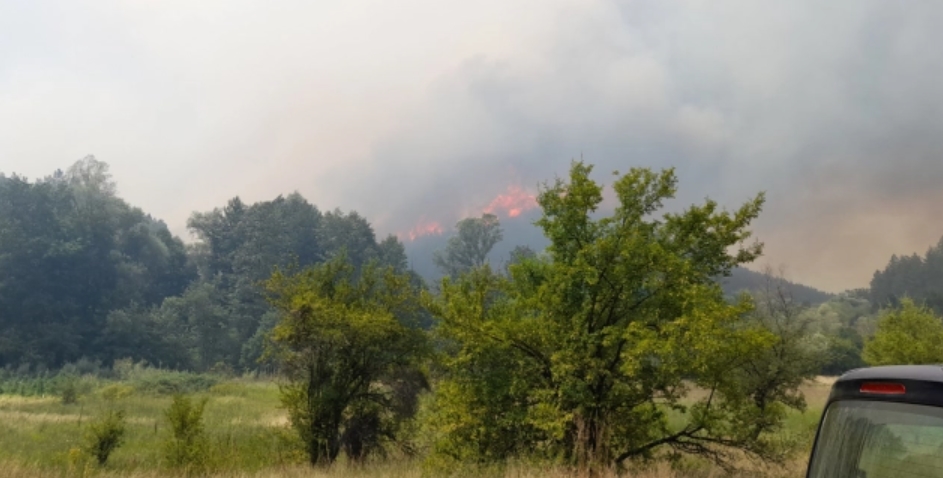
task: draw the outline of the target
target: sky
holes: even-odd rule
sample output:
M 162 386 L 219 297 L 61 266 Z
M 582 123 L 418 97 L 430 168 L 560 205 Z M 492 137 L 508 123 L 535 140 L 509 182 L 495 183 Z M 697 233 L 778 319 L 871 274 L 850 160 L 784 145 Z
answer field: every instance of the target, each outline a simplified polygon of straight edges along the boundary
M 38 178 L 90 154 L 109 164 L 123 199 L 166 221 L 174 232 L 188 239 L 185 223 L 192 212 L 212 210 L 236 195 L 251 202 L 297 191 L 323 209 L 356 210 L 370 219 L 379 234 L 413 235 L 444 233 L 457 219 L 489 210 L 509 216 L 528 209 L 539 184 L 563 175 L 577 157 L 595 165 L 603 180 L 632 167 L 677 168 L 680 205 L 712 198 L 732 209 L 764 190 L 768 203 L 753 229 L 766 248 L 762 262 L 785 267 L 788 278 L 831 291 L 865 286 L 893 254 L 922 253 L 943 236 L 943 102 L 942 3 L 938 1 L 815 0 L 481 0 L 473 2 L 357 0 L 330 1 L 164 0 L 0 0 L 0 171 Z

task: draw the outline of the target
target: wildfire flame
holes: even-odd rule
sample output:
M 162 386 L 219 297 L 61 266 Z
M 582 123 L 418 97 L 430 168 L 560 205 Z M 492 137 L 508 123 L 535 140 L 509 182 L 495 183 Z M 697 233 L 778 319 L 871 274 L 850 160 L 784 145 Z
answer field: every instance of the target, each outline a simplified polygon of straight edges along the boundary
M 411 241 L 413 241 L 420 237 L 431 235 L 440 235 L 444 232 L 444 228 L 437 221 L 429 221 L 422 217 L 417 225 L 404 235 Z
M 485 213 L 498 215 L 502 213 L 508 217 L 512 218 L 517 217 L 524 212 L 536 208 L 538 205 L 535 196 L 527 191 L 519 185 L 512 185 L 507 188 L 506 192 L 498 195 L 483 211 Z
M 536 196 L 530 193 L 519 185 L 513 184 L 508 186 L 505 192 L 497 195 L 481 212 L 509 218 L 516 218 L 525 212 L 538 207 Z M 430 220 L 423 216 L 412 229 L 407 232 L 398 234 L 401 239 L 413 241 L 421 237 L 433 235 L 441 235 L 446 231 L 440 222 Z

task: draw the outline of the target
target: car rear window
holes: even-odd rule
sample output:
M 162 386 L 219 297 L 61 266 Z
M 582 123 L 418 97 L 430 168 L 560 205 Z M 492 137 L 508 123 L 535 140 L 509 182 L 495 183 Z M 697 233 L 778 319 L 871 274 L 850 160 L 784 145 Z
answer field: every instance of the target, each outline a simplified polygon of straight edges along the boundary
M 810 468 L 809 478 L 943 478 L 943 408 L 891 402 L 846 400 L 835 402 L 826 410 Z

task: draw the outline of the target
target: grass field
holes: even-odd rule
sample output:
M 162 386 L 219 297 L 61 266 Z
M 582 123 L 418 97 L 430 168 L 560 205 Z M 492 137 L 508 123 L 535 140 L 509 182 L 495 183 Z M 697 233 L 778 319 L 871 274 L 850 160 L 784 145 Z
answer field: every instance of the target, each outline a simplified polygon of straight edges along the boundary
M 143 391 L 121 382 L 110 383 L 97 380 L 79 398 L 79 403 L 67 405 L 57 396 L 38 396 L 0 395 L 0 476 L 22 477 L 129 476 L 138 478 L 180 476 L 180 470 L 171 468 L 163 459 L 162 444 L 170 432 L 163 414 L 172 401 L 170 395 Z M 210 439 L 209 467 L 212 476 L 235 477 L 413 477 L 422 476 L 421 464 L 402 461 L 370 465 L 360 468 L 340 463 L 328 472 L 313 470 L 305 465 L 303 452 L 287 427 L 287 416 L 279 407 L 278 386 L 269 381 L 234 379 L 220 382 L 205 390 L 191 394 L 195 399 L 207 398 L 204 418 L 207 435 Z M 105 468 L 100 468 L 80 450 L 88 423 L 110 407 L 121 409 L 127 414 L 128 428 L 125 443 L 114 452 Z M 821 379 L 803 388 L 810 406 L 807 412 L 790 415 L 783 435 L 790 439 L 809 442 L 831 382 Z M 639 470 L 631 475 L 651 478 L 724 476 L 720 469 L 699 465 L 680 470 L 661 466 L 648 470 Z M 789 466 L 755 471 L 741 476 L 798 477 L 804 472 L 805 458 L 801 452 Z M 560 477 L 568 475 L 561 471 L 522 466 L 511 466 L 499 474 L 508 477 Z

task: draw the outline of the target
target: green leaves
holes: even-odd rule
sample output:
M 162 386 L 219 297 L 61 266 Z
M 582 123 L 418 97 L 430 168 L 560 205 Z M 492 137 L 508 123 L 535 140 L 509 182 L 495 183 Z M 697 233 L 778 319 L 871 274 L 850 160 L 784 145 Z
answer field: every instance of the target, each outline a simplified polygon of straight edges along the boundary
M 537 223 L 551 242 L 547 258 L 523 261 L 510 268 L 510 277 L 497 276 L 487 266 L 441 283 L 441 297 L 431 300 L 431 309 L 441 319 L 436 332 L 450 352 L 444 359 L 445 375 L 437 388 L 436 408 L 441 430 L 436 439 L 436 450 L 459 459 L 500 460 L 517 453 L 554 457 L 579 466 L 607 465 L 668 447 L 689 451 L 706 451 L 709 444 L 746 445 L 741 436 L 731 436 L 722 424 L 735 416 L 743 394 L 729 372 L 772 344 L 770 335 L 742 324 L 742 318 L 752 307 L 748 301 L 728 305 L 713 278 L 760 255 L 761 244 L 747 244 L 749 223 L 758 215 L 763 202 L 762 194 L 734 212 L 720 211 L 711 200 L 680 213 L 653 217 L 676 190 L 675 172 L 635 169 L 617 178 L 612 187 L 619 202 L 612 215 L 595 218 L 604 188 L 591 179 L 592 166 L 574 162 L 568 182 L 561 180 L 545 187 L 537 199 L 545 213 Z M 667 410 L 685 410 L 685 393 L 692 384 L 711 391 L 711 399 L 702 401 L 686 415 L 687 423 L 679 428 L 668 423 Z
M 6 335 L 17 339 L 0 344 L 0 364 L 32 363 L 55 367 L 83 356 L 110 359 L 100 340 L 110 311 L 159 304 L 165 297 L 181 293 L 194 275 L 188 264 L 183 242 L 171 235 L 166 226 L 116 197 L 107 165 L 88 156 L 62 174 L 32 182 L 16 176 L 0 182 L 0 309 L 0 326 Z
M 290 275 L 277 272 L 267 284 L 272 303 L 281 312 L 281 318 L 273 330 L 267 355 L 277 361 L 290 383 L 283 388 L 282 402 L 289 411 L 292 423 L 307 447 L 311 464 L 328 464 L 333 462 L 342 448 L 348 450 L 351 459 L 360 460 L 397 438 L 396 431 L 404 413 L 413 413 L 414 409 L 403 405 L 403 392 L 414 397 L 422 387 L 403 387 L 401 382 L 422 379 L 421 375 L 403 373 L 416 370 L 420 359 L 428 352 L 424 331 L 414 326 L 418 304 L 416 291 L 412 288 L 410 276 L 370 264 L 359 271 L 342 256 L 327 263 Z
M 873 338 L 866 343 L 863 353 L 864 360 L 871 365 L 936 364 L 943 362 L 943 322 L 928 307 L 916 305 L 912 299 L 904 298 L 901 302 L 901 309 L 889 311 L 878 320 L 878 328 Z
M 102 416 L 96 419 L 89 424 L 84 437 L 83 448 L 86 453 L 95 458 L 99 466 L 105 466 L 110 456 L 124 441 L 127 425 L 124 410 L 109 410 L 104 412 Z
M 444 251 L 436 251 L 434 261 L 443 273 L 453 278 L 461 274 L 484 265 L 491 250 L 504 237 L 498 218 L 492 214 L 484 214 L 479 218 L 465 218 L 457 224 L 457 234 L 450 238 Z

